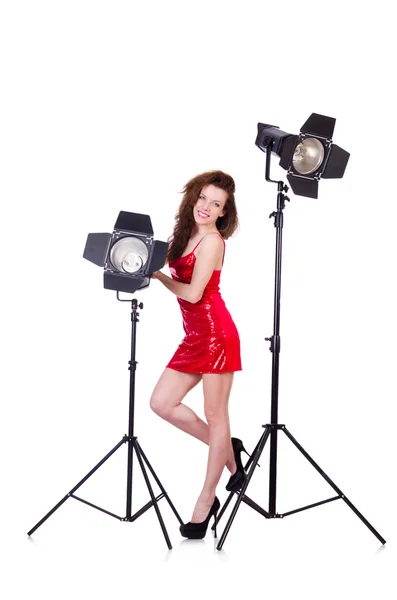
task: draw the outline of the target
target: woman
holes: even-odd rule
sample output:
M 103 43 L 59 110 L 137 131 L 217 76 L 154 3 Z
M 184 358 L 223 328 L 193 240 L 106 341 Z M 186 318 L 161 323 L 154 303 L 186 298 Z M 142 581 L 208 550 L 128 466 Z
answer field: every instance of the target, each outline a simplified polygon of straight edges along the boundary
M 167 255 L 167 259 L 172 277 L 166 275 L 159 270 L 151 275 L 177 296 L 182 313 L 185 336 L 160 378 L 153 392 L 150 403 L 154 412 L 177 427 L 209 445 L 207 469 L 204 485 L 196 503 L 190 522 L 180 527 L 183 536 L 193 538 L 204 538 L 211 515 L 215 518 L 220 505 L 215 492 L 225 464 L 232 475 L 226 489 L 236 491 L 240 488 L 245 477 L 240 455 L 244 449 L 241 440 L 231 438 L 228 411 L 228 402 L 235 371 L 241 370 L 240 345 L 238 332 L 219 292 L 220 275 L 224 258 L 225 240 L 237 229 L 238 221 L 234 195 L 235 185 L 232 177 L 220 171 L 212 171 L 196 176 L 187 183 L 183 191 L 184 195 L 176 217 L 176 222 Z M 182 403 L 183 397 L 202 380 L 203 384 L 205 423 L 191 409 Z

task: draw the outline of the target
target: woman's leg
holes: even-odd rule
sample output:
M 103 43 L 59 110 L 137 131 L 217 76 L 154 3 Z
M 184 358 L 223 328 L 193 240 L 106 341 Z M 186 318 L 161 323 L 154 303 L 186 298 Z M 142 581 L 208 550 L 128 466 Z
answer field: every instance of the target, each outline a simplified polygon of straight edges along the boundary
M 203 487 L 194 510 L 191 522 L 201 522 L 205 519 L 214 500 L 216 488 L 222 473 L 225 464 L 233 453 L 231 442 L 230 427 L 228 409 L 228 402 L 233 380 L 233 373 L 226 373 L 222 374 L 203 374 L 204 405 L 205 415 L 208 422 L 209 434 L 209 451 L 206 476 Z
M 198 384 L 202 377 L 200 374 L 180 372 L 172 369 L 166 368 L 160 377 L 153 391 L 150 401 L 150 406 L 155 413 L 165 420 L 169 422 L 187 433 L 208 444 L 208 425 L 203 421 L 188 407 L 181 403 L 186 394 Z
M 166 368 L 160 377 L 153 391 L 150 401 L 150 406 L 156 414 L 165 420 L 208 445 L 210 437 L 208 424 L 198 417 L 194 411 L 181 402 L 186 395 L 204 377 L 208 376 L 199 374 L 182 372 Z M 231 448 L 227 458 L 226 465 L 231 473 L 235 472 L 236 468 L 233 451 Z

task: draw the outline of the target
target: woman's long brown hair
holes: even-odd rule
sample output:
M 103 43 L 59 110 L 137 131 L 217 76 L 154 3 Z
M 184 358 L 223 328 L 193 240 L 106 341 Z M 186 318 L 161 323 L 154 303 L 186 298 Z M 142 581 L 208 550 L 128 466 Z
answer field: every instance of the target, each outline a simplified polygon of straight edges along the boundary
M 216 224 L 217 229 L 224 239 L 228 239 L 238 227 L 238 218 L 234 195 L 235 191 L 235 184 L 233 178 L 229 175 L 219 170 L 215 170 L 200 174 L 193 178 L 187 183 L 182 191 L 184 195 L 178 211 L 175 216 L 176 221 L 172 235 L 168 240 L 170 244 L 168 249 L 167 258 L 167 262 L 169 263 L 181 257 L 187 245 L 195 224 L 193 213 L 193 208 L 196 203 L 201 192 L 204 187 L 211 184 L 223 190 L 227 193 L 227 198 L 224 209 L 225 214 L 217 219 Z

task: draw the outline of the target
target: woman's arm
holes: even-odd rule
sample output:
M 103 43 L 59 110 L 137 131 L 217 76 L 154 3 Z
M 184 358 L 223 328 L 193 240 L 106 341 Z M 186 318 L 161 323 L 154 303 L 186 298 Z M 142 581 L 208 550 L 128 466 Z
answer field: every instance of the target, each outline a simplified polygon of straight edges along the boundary
M 214 270 L 218 260 L 223 252 L 223 243 L 219 236 L 211 235 L 207 235 L 202 241 L 199 246 L 190 284 L 179 282 L 174 280 L 160 271 L 153 273 L 152 277 L 159 280 L 164 286 L 181 299 L 186 300 L 192 303 L 197 303 L 201 298 L 204 290 Z

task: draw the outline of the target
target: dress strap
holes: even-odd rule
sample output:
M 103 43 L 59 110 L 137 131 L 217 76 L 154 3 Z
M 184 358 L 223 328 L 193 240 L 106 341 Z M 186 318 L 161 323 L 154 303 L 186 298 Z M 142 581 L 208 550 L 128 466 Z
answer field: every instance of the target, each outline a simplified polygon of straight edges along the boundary
M 225 253 L 225 241 L 224 239 L 219 232 L 214 232 L 214 233 L 219 235 L 221 238 L 224 244 L 224 248 L 222 262 L 222 267 L 223 265 Z M 192 250 L 192 254 L 204 238 L 206 235 L 210 235 L 212 234 L 205 234 Z
M 193 249 L 192 252 L 194 252 L 194 251 L 202 241 L 206 235 L 212 235 L 210 234 L 205 234 L 199 241 Z M 219 235 L 224 243 L 225 245 L 225 242 L 223 238 L 219 232 L 213 232 Z
M 201 242 L 203 238 L 202 237 L 200 241 L 199 239 L 199 241 L 193 249 L 192 252 L 192 254 Z

